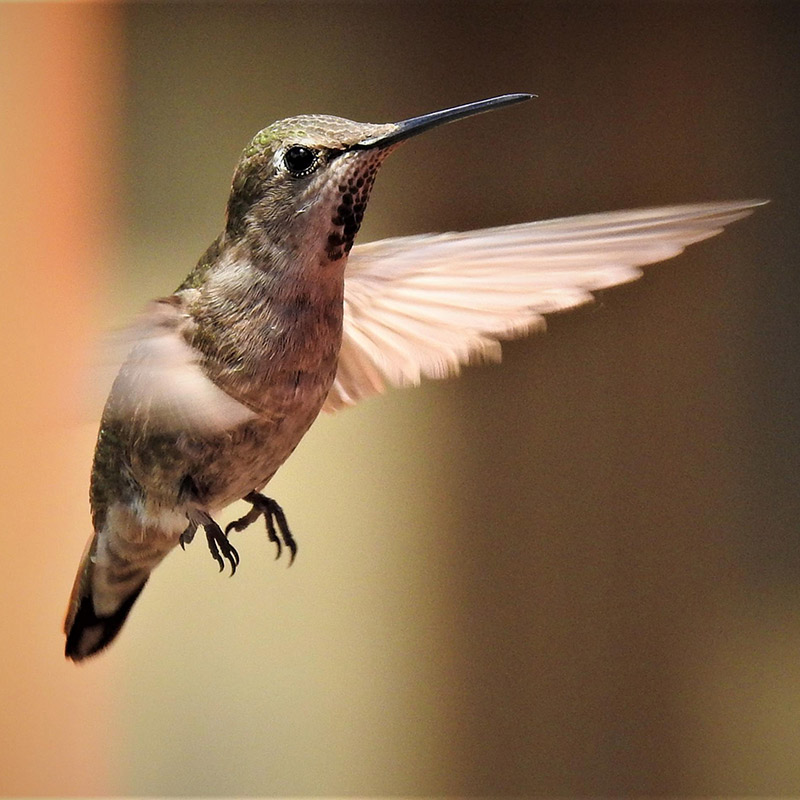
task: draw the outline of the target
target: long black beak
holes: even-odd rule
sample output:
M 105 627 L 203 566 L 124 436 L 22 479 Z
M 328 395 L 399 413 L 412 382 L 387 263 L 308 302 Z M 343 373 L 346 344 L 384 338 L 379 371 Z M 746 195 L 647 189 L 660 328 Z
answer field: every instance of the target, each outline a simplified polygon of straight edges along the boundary
M 470 116 L 531 99 L 534 95 L 527 93 L 516 93 L 499 96 L 438 111 L 401 121 L 388 133 L 381 135 L 370 137 L 349 147 L 353 150 L 362 150 L 390 146 L 437 126 Z

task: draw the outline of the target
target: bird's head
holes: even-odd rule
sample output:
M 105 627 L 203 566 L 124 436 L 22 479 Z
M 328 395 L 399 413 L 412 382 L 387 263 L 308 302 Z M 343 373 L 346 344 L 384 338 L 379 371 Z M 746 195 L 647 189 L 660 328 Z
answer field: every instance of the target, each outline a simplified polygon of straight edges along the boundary
M 378 124 L 360 123 L 338 117 L 318 115 L 297 116 L 277 121 L 258 133 L 245 149 L 235 171 L 227 212 L 227 235 L 235 238 L 256 232 L 289 251 L 297 252 L 317 243 L 329 261 L 339 261 L 348 254 L 360 226 L 377 170 L 388 154 L 405 139 L 441 124 L 528 99 L 529 94 L 512 94 L 468 104 L 395 123 Z

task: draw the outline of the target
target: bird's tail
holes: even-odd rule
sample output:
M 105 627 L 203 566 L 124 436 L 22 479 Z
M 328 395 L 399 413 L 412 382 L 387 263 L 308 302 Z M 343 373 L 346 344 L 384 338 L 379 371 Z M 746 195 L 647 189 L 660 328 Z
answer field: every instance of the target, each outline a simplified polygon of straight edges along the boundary
M 72 592 L 64 626 L 66 637 L 65 656 L 75 661 L 79 661 L 102 650 L 116 637 L 133 605 L 147 582 L 153 563 L 144 563 L 122 558 L 102 546 L 100 538 L 96 532 L 90 539 L 84 552 Z

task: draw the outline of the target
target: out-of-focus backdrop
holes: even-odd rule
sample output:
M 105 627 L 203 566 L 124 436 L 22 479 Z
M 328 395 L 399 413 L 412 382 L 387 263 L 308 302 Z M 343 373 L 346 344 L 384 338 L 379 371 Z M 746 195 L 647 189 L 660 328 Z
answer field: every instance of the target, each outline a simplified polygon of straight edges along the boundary
M 300 795 L 305 794 L 788 794 L 800 792 L 799 289 L 800 7 L 794 3 L 295 3 L 0 6 L 2 273 L 0 436 L 0 735 L 0 794 Z M 171 292 L 220 229 L 232 167 L 250 136 L 276 118 L 311 111 L 384 122 L 508 91 L 536 91 L 539 100 L 428 133 L 393 155 L 380 173 L 360 240 L 435 230 L 468 229 L 568 214 L 699 200 L 769 197 L 773 204 L 633 284 L 603 294 L 596 306 L 552 319 L 547 335 L 508 344 L 502 366 L 468 369 L 460 379 L 389 394 L 317 424 L 269 488 L 288 513 L 301 547 L 291 570 L 255 528 L 235 539 L 243 562 L 234 580 L 219 576 L 201 539 L 158 567 L 114 647 L 80 667 L 62 660 L 61 617 L 90 523 L 86 494 L 96 423 L 91 417 L 92 346 L 103 330 L 128 321 L 148 299 Z

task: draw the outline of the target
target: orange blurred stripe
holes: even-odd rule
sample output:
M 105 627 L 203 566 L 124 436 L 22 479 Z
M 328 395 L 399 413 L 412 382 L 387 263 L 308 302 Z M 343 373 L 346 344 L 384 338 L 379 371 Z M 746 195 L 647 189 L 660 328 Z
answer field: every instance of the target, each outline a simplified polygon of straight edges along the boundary
M 9 111 L 0 131 L 0 171 L 3 197 L 0 338 L 0 371 L 3 389 L 0 399 L 0 551 L 0 643 L 0 689 L 4 746 L 0 750 L 0 794 L 90 794 L 114 792 L 112 770 L 107 755 L 113 735 L 109 666 L 100 664 L 80 670 L 63 660 L 60 624 L 73 572 L 90 525 L 86 492 L 90 445 L 79 444 L 66 419 L 77 419 L 80 353 L 88 348 L 100 274 L 96 267 L 111 244 L 114 226 L 112 155 L 120 78 L 118 11 L 112 6 L 59 4 L 19 4 L 0 7 L 0 89 Z

